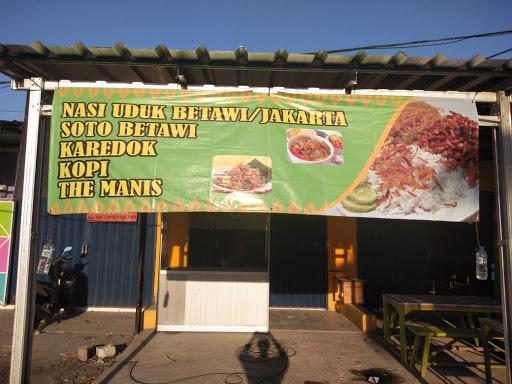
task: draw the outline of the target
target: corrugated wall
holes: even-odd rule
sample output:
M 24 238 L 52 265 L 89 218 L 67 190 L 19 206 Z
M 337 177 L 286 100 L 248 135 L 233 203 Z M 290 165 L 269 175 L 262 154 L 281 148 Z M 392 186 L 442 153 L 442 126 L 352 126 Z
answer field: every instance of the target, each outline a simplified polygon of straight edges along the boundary
M 139 241 L 139 223 L 87 223 L 85 215 L 75 215 L 49 216 L 46 210 L 46 205 L 43 201 L 40 208 L 39 225 L 39 233 L 36 250 L 36 256 L 40 254 L 43 246 L 50 237 L 56 246 L 56 253 L 61 253 L 64 247 L 69 245 L 73 247 L 73 256 L 72 265 L 79 260 L 81 244 L 86 241 L 89 246 L 89 251 L 83 272 L 87 279 L 87 306 L 124 307 L 133 307 L 136 303 L 136 290 Z M 148 214 L 148 218 L 143 303 L 147 305 L 151 304 L 153 296 L 156 214 Z M 10 291 L 11 303 L 14 297 L 16 286 L 16 274 L 18 239 L 17 238 L 11 267 Z
M 365 304 L 371 308 L 377 308 L 382 305 L 382 293 L 405 294 L 429 294 L 434 289 L 439 294 L 486 296 L 494 296 L 499 293 L 492 266 L 496 255 L 495 238 L 494 197 L 492 193 L 480 192 L 480 220 L 478 227 L 480 242 L 486 248 L 488 255 L 489 278 L 486 282 L 475 279 L 475 252 L 477 241 L 475 224 L 446 222 L 393 220 L 385 219 L 368 219 L 358 218 L 357 238 L 359 278 L 364 279 Z M 456 288 L 450 287 L 450 279 L 454 274 L 460 287 Z

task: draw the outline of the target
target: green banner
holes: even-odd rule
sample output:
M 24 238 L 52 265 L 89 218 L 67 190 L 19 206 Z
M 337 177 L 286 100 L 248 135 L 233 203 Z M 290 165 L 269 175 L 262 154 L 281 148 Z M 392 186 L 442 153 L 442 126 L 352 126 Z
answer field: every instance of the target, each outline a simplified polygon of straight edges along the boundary
M 478 211 L 478 176 L 471 167 L 477 169 L 476 109 L 472 102 L 388 96 L 200 91 L 157 89 L 69 88 L 56 89 L 53 104 L 49 175 L 48 207 L 52 214 L 80 213 L 197 211 L 264 212 L 406 218 L 456 221 L 473 219 Z M 392 172 L 399 172 L 399 180 L 392 176 Z M 440 139 L 448 135 L 449 141 Z

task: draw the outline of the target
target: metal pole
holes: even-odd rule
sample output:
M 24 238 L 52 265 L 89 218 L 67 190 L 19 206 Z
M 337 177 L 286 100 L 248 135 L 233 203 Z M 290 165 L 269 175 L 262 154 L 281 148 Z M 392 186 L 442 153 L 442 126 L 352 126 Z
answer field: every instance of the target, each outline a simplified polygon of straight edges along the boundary
M 503 91 L 497 93 L 497 98 L 500 110 L 500 126 L 498 132 L 493 134 L 493 140 L 496 144 L 494 149 L 495 151 L 495 165 L 498 225 L 498 253 L 500 265 L 500 282 L 502 306 L 506 356 L 506 375 L 507 383 L 512 383 L 511 351 L 512 343 L 512 248 L 510 243 L 512 236 L 512 168 L 512 127 L 510 109 L 510 100 Z
M 28 112 L 26 128 L 25 157 L 21 217 L 19 243 L 19 253 L 13 336 L 10 372 L 10 384 L 20 384 L 30 382 L 30 365 L 33 327 L 34 275 L 34 260 L 31 253 L 32 237 L 33 208 L 35 190 L 39 127 L 41 111 L 41 102 L 43 82 L 41 78 L 33 78 L 28 103 Z
M 135 328 L 135 332 L 136 334 L 142 331 L 142 302 L 143 292 L 144 270 L 145 262 L 146 240 L 147 218 L 147 213 L 139 213 L 140 217 L 140 221 L 139 246 L 139 259 L 137 277 L 137 301 L 136 305 Z
M 268 289 L 268 294 L 267 301 L 268 299 L 267 321 L 267 332 L 271 332 L 270 325 L 270 311 L 269 313 L 270 307 L 270 261 L 272 256 L 271 253 L 271 224 L 272 218 L 271 213 L 267 213 L 265 220 L 266 221 L 265 226 L 265 253 L 266 257 L 265 257 L 267 277 L 267 282 L 269 290 Z

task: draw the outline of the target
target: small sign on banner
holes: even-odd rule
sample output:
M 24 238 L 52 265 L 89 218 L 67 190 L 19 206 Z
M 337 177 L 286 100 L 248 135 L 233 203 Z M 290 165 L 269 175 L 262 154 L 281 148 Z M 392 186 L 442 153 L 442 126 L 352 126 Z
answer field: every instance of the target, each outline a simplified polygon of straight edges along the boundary
M 137 212 L 127 212 L 125 213 L 87 213 L 87 222 L 137 222 Z

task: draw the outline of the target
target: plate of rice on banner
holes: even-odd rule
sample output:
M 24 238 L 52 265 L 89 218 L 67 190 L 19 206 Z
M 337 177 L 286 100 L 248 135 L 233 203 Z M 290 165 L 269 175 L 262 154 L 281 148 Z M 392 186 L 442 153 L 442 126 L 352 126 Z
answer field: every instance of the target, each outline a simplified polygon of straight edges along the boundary
M 259 193 L 270 193 L 272 189 L 271 175 L 272 169 L 256 159 L 254 159 L 248 163 L 231 166 L 221 167 L 213 170 L 211 184 L 212 191 L 226 193 L 236 192 Z
M 419 99 L 412 102 L 405 107 L 392 127 L 387 138 L 363 179 L 337 207 L 346 216 L 357 216 L 456 221 L 468 221 L 476 219 L 478 212 L 479 187 L 478 148 L 478 126 L 476 112 L 468 108 L 469 103 L 458 103 L 456 110 L 463 112 L 467 111 L 467 116 L 446 109 L 450 104 L 438 102 L 432 99 Z M 453 105 L 458 101 L 450 101 Z

